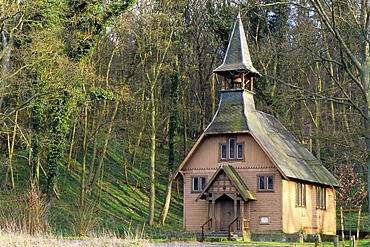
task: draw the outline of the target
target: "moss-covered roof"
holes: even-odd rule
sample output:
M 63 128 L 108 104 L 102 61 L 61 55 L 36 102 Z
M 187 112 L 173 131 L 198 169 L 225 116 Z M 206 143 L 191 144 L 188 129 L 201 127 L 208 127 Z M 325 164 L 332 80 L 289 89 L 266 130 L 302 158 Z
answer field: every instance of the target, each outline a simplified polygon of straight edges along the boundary
M 246 131 L 249 130 L 246 119 L 243 113 L 244 112 L 243 108 L 243 104 L 240 103 L 243 102 L 242 94 L 236 94 L 231 91 L 222 91 L 220 98 L 220 102 L 224 103 L 219 105 L 218 109 L 212 121 L 212 124 L 209 125 L 205 132 L 208 133 L 236 132 Z M 241 93 L 243 90 L 240 90 Z
M 205 193 L 208 192 L 213 183 L 218 176 L 221 171 L 225 172 L 226 176 L 230 179 L 231 182 L 235 187 L 237 191 L 243 199 L 245 201 L 252 200 L 256 200 L 254 196 L 248 188 L 240 176 L 235 169 L 235 168 L 230 165 L 221 165 L 211 178 L 207 183 L 205 187 L 199 195 L 196 200 L 197 201 L 200 199 L 205 199 L 206 197 Z
M 223 134 L 239 132 L 239 133 L 246 132 L 250 133 L 276 166 L 283 176 L 287 179 L 294 179 L 331 186 L 340 186 L 337 180 L 312 154 L 273 116 L 255 109 L 252 92 L 242 90 L 231 90 L 229 91 L 221 91 L 221 96 L 217 113 L 214 118 L 205 131 L 205 135 L 219 134 Z M 242 121 L 244 119 L 245 124 L 241 125 Z

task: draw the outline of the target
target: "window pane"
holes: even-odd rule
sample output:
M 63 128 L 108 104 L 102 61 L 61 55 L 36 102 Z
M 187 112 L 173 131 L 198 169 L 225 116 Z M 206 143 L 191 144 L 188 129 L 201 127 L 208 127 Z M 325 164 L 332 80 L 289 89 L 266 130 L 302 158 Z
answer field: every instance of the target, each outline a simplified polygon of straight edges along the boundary
M 258 189 L 261 190 L 265 190 L 265 186 L 264 182 L 265 178 L 264 176 L 259 176 L 258 179 Z
M 325 209 L 326 207 L 326 189 L 323 187 L 317 187 L 316 193 L 317 195 L 316 194 L 317 200 L 317 208 Z
M 192 179 L 193 183 L 193 191 L 198 191 L 199 189 L 199 184 L 198 177 L 195 177 Z
M 243 159 L 243 145 L 241 144 L 237 144 L 237 159 Z
M 296 205 L 299 206 L 300 204 L 300 184 L 298 183 L 296 183 Z
M 221 150 L 220 149 L 221 155 L 221 159 L 226 159 L 227 158 L 226 153 L 226 144 L 221 144 L 220 148 Z
M 273 190 L 273 176 L 267 176 L 267 190 Z
M 321 207 L 320 206 L 319 203 L 320 205 L 320 198 L 319 200 L 320 196 L 319 193 L 320 195 L 319 187 L 316 187 L 316 200 L 317 208 Z
M 206 179 L 207 178 L 203 177 L 201 179 L 201 189 L 199 190 L 203 190 L 205 188 L 206 184 Z
M 234 138 L 230 138 L 229 141 L 229 157 L 230 159 L 234 159 L 235 157 L 235 140 Z
M 301 183 L 297 183 L 296 186 L 296 205 L 299 206 L 306 206 L 306 185 Z

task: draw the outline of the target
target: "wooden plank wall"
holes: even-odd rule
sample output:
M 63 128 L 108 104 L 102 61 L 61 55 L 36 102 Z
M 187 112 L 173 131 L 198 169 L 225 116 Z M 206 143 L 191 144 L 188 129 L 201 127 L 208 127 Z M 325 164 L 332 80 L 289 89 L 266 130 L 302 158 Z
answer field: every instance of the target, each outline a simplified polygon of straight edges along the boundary
M 326 209 L 316 209 L 316 185 L 306 185 L 306 207 L 299 207 L 295 205 L 296 197 L 295 190 L 296 182 L 283 180 L 283 189 L 284 193 L 283 200 L 283 228 L 284 232 L 290 234 L 300 232 L 307 234 L 312 234 L 321 233 L 327 235 L 336 235 L 336 213 L 335 190 L 331 188 L 326 188 Z

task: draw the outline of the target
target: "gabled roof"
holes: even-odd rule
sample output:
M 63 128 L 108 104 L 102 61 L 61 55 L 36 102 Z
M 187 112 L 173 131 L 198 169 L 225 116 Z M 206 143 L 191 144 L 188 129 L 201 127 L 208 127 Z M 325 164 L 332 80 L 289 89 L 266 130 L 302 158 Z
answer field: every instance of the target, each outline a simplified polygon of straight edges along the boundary
M 253 67 L 245 34 L 241 18 L 239 13 L 233 27 L 233 30 L 231 35 L 226 53 L 223 62 L 219 67 L 214 70 L 214 74 L 215 73 L 222 75 L 226 73 L 227 74 L 231 72 L 244 72 L 253 76 L 260 76 L 260 73 Z
M 205 135 L 220 134 L 235 133 L 233 122 L 240 122 L 242 117 L 246 123 L 243 127 L 238 129 L 238 133 L 246 132 L 250 133 L 276 166 L 284 178 L 289 179 L 295 179 L 315 183 L 331 186 L 339 186 L 337 179 L 322 165 L 320 161 L 299 142 L 275 117 L 255 109 L 252 92 L 244 90 L 232 90 L 228 91 L 221 91 L 221 96 L 217 113 L 205 131 Z M 239 111 L 232 114 L 221 115 L 225 112 L 236 110 Z M 241 105 L 242 109 L 236 107 L 233 105 Z M 227 121 L 223 120 L 226 116 Z
M 228 176 L 234 186 L 235 186 L 237 191 L 243 199 L 245 201 L 252 200 L 256 200 L 255 198 L 242 179 L 237 172 L 233 166 L 229 165 L 221 165 L 206 185 L 205 187 L 199 195 L 196 200 L 197 201 L 200 199 L 205 199 L 205 194 L 209 189 L 213 183 L 220 173 L 222 170 Z

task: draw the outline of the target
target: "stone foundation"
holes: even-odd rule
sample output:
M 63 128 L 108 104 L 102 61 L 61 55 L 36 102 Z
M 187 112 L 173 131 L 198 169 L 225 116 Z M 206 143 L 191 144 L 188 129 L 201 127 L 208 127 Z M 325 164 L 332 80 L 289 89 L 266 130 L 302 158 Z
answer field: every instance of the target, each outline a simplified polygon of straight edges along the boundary
M 285 234 L 281 232 L 264 232 L 262 233 L 252 233 L 251 236 L 251 241 L 260 242 L 315 242 L 318 237 L 316 234 L 303 234 L 299 233 L 291 234 Z M 335 236 L 323 235 L 321 235 L 319 240 L 326 242 L 333 242 Z

